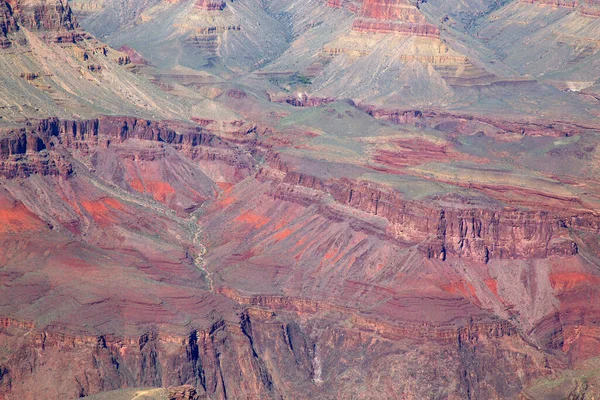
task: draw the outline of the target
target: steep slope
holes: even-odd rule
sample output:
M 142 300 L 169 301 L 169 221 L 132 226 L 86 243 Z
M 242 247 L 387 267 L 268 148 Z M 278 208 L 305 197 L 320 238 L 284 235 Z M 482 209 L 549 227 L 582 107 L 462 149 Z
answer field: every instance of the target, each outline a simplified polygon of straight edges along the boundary
M 115 51 L 78 28 L 68 4 L 60 1 L 18 2 L 2 1 L 3 12 L 1 33 L 3 44 L 0 54 L 0 116 L 4 120 L 12 121 L 27 117 L 37 117 L 55 115 L 66 117 L 81 117 L 105 114 L 134 114 L 159 118 L 187 119 L 191 114 L 183 104 L 177 104 L 171 101 L 168 96 L 145 79 L 131 73 L 128 66 L 129 60 L 126 54 Z
M 464 56 L 452 50 L 441 41 L 438 27 L 429 23 L 419 9 L 408 2 L 397 1 L 391 2 L 337 3 L 316 1 L 306 5 L 294 4 L 283 7 L 282 2 L 272 2 L 289 14 L 296 33 L 295 39 L 289 50 L 276 61 L 265 68 L 263 72 L 280 73 L 287 71 L 298 72 L 314 78 L 311 86 L 304 89 L 322 97 L 349 97 L 357 100 L 396 104 L 411 104 L 415 106 L 440 105 L 447 104 L 454 94 L 443 77 L 457 74 L 458 68 L 467 74 L 474 72 L 472 66 Z M 309 25 L 301 22 L 308 16 L 313 23 Z M 412 87 L 417 77 L 421 87 Z M 433 88 L 429 95 L 422 87 Z M 437 71 L 437 67 L 445 70 L 441 73 Z M 296 49 L 302 49 L 303 55 Z
M 221 397 L 226 392 L 235 397 L 243 393 L 268 394 L 269 389 L 247 375 L 237 390 L 222 371 L 255 370 L 250 342 L 240 329 L 235 305 L 211 292 L 210 278 L 203 274 L 201 260 L 202 246 L 197 240 L 198 228 L 186 210 L 213 196 L 217 186 L 192 161 L 164 145 L 165 141 L 194 151 L 196 162 L 211 155 L 202 152 L 203 145 L 214 140 L 193 129 L 186 135 L 180 135 L 163 126 L 140 120 L 108 118 L 83 122 L 49 120 L 10 134 L 3 139 L 2 230 L 2 316 L 2 337 L 2 396 L 10 398 L 72 398 L 95 392 L 129 386 L 159 386 L 184 380 Z M 227 158 L 227 147 L 215 143 L 212 150 L 212 172 L 227 176 L 230 166 L 214 160 L 219 151 Z M 151 172 L 158 169 L 168 173 L 167 177 Z M 223 348 L 222 340 L 238 344 Z M 81 162 L 72 157 L 70 152 L 82 155 Z M 22 368 L 27 363 L 32 363 L 32 369 Z
M 136 58 L 143 58 L 141 70 L 154 77 L 155 81 L 174 94 L 190 95 L 187 90 L 214 98 L 232 87 L 237 90 L 241 85 L 256 91 L 266 91 L 272 101 L 285 101 L 304 96 L 314 98 L 317 103 L 324 99 L 350 98 L 359 103 L 400 110 L 414 108 L 459 110 L 479 116 L 493 114 L 496 109 L 521 119 L 547 111 L 556 119 L 587 120 L 589 99 L 577 99 L 539 82 L 516 64 L 499 59 L 494 50 L 470 33 L 475 19 L 501 8 L 502 2 L 466 2 L 448 16 L 451 6 L 443 1 L 415 5 L 405 1 L 331 1 L 313 0 L 302 2 L 279 1 L 197 2 L 187 0 L 178 2 L 163 2 L 155 5 L 139 1 L 132 5 L 133 12 L 128 15 L 121 13 L 119 29 L 105 39 L 116 48 L 133 49 Z M 104 33 L 96 22 L 108 18 L 120 6 L 107 3 L 99 10 L 92 10 L 84 15 L 83 24 L 97 34 Z
M 515 1 L 485 17 L 474 26 L 473 34 L 494 50 L 502 61 L 523 73 L 531 75 L 543 81 L 553 84 L 562 89 L 578 91 L 595 84 L 598 76 L 598 46 L 597 39 L 600 32 L 599 5 L 592 1 L 554 2 Z
M 117 2 L 106 2 L 103 9 L 84 19 L 83 23 L 85 27 L 95 33 L 106 36 L 105 40 L 111 45 L 116 48 L 126 45 L 136 49 L 150 62 L 155 64 L 161 69 L 171 69 L 178 67 L 210 70 L 218 74 L 226 74 L 228 69 L 238 73 L 254 69 L 275 58 L 286 46 L 286 27 L 269 13 L 261 1 L 253 0 L 240 2 L 226 1 L 186 1 L 149 3 L 131 2 L 133 7 L 140 10 L 139 15 L 132 13 L 128 7 L 120 13 L 122 19 L 135 20 L 135 24 L 123 24 L 119 26 L 120 30 L 113 29 L 109 32 L 104 23 L 118 9 Z

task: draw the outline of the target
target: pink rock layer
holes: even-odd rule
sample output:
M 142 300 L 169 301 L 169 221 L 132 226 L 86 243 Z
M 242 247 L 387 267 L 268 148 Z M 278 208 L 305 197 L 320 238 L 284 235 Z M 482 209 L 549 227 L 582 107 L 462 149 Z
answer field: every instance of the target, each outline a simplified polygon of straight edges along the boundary
M 412 23 L 388 21 L 371 20 L 359 18 L 354 21 L 352 28 L 355 31 L 363 33 L 397 33 L 410 36 L 416 36 L 437 38 L 440 34 L 439 28 L 430 24 Z
M 351 11 L 356 12 L 359 16 L 354 22 L 352 28 L 354 31 L 364 33 L 395 33 L 410 36 L 439 37 L 439 28 L 434 25 L 428 23 L 425 17 L 418 8 L 406 1 L 402 0 L 365 0 L 362 4 L 346 2 L 339 0 L 328 0 L 327 5 L 333 8 L 347 8 Z

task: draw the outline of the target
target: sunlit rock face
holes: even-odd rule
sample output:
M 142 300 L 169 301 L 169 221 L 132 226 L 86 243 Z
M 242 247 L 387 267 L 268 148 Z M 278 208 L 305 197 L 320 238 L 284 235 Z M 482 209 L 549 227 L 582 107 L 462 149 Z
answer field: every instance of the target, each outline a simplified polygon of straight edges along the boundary
M 410 35 L 430 37 L 439 37 L 439 30 L 436 26 L 428 24 L 426 19 L 417 7 L 407 1 L 399 0 L 364 0 L 360 13 L 361 18 L 357 19 L 353 25 L 353 30 L 358 32 L 383 33 L 388 33 L 395 32 Z

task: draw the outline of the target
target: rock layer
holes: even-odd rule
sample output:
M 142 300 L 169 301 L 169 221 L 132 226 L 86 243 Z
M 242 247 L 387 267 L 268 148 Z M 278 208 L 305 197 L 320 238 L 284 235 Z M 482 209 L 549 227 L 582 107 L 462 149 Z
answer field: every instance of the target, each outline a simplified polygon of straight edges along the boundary
M 596 277 L 581 254 L 594 247 L 581 237 L 597 237 L 599 226 L 593 216 L 505 208 L 463 207 L 409 201 L 390 188 L 349 178 L 325 179 L 303 172 L 303 165 L 268 146 L 269 129 L 256 127 L 233 134 L 217 133 L 181 123 L 124 117 L 105 117 L 84 121 L 51 119 L 32 121 L 21 129 L 6 129 L 0 141 L 0 155 L 5 164 L 28 165 L 5 173 L 0 212 L 5 221 L 2 279 L 9 283 L 3 304 L 0 337 L 14 349 L 2 364 L 1 393 L 12 399 L 29 392 L 54 397 L 73 397 L 126 387 L 192 385 L 198 393 L 214 398 L 347 397 L 360 385 L 370 385 L 382 400 L 399 391 L 421 398 L 433 390 L 441 396 L 515 397 L 529 383 L 565 365 L 558 351 L 578 360 L 594 355 L 583 350 L 595 328 L 597 311 L 592 307 L 584 309 L 587 337 L 577 336 L 573 328 L 581 322 L 572 311 Z M 62 156 L 71 168 L 67 173 L 37 165 L 35 159 Z M 59 308 L 50 321 L 44 310 L 16 305 L 44 303 Z M 403 373 L 416 365 L 425 365 L 423 374 Z M 230 98 L 243 102 L 249 97 L 236 90 Z M 515 384 L 505 385 L 506 371 L 511 371 Z M 536 298 L 554 299 L 554 290 L 561 296 L 542 305 Z M 372 374 L 389 376 L 383 385 Z M 77 302 L 56 301 L 71 295 Z M 515 272 L 520 263 L 532 264 Z
M 427 23 L 426 19 L 419 9 L 409 2 L 402 0 L 364 0 L 360 14 L 361 18 L 356 19 L 353 24 L 353 30 L 362 33 L 398 33 L 411 36 L 421 36 L 437 38 L 440 34 L 439 29 L 435 26 Z

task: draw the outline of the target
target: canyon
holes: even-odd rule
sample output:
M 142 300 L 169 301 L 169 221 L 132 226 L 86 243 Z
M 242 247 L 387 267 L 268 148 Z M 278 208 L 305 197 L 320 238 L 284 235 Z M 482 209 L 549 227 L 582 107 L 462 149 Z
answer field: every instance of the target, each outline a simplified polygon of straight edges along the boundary
M 469 1 L 341 0 L 129 1 L 0 0 L 0 363 L 0 399 L 178 399 L 495 399 L 596 398 L 600 355 L 600 141 L 594 32 L 600 29 L 596 1 Z

